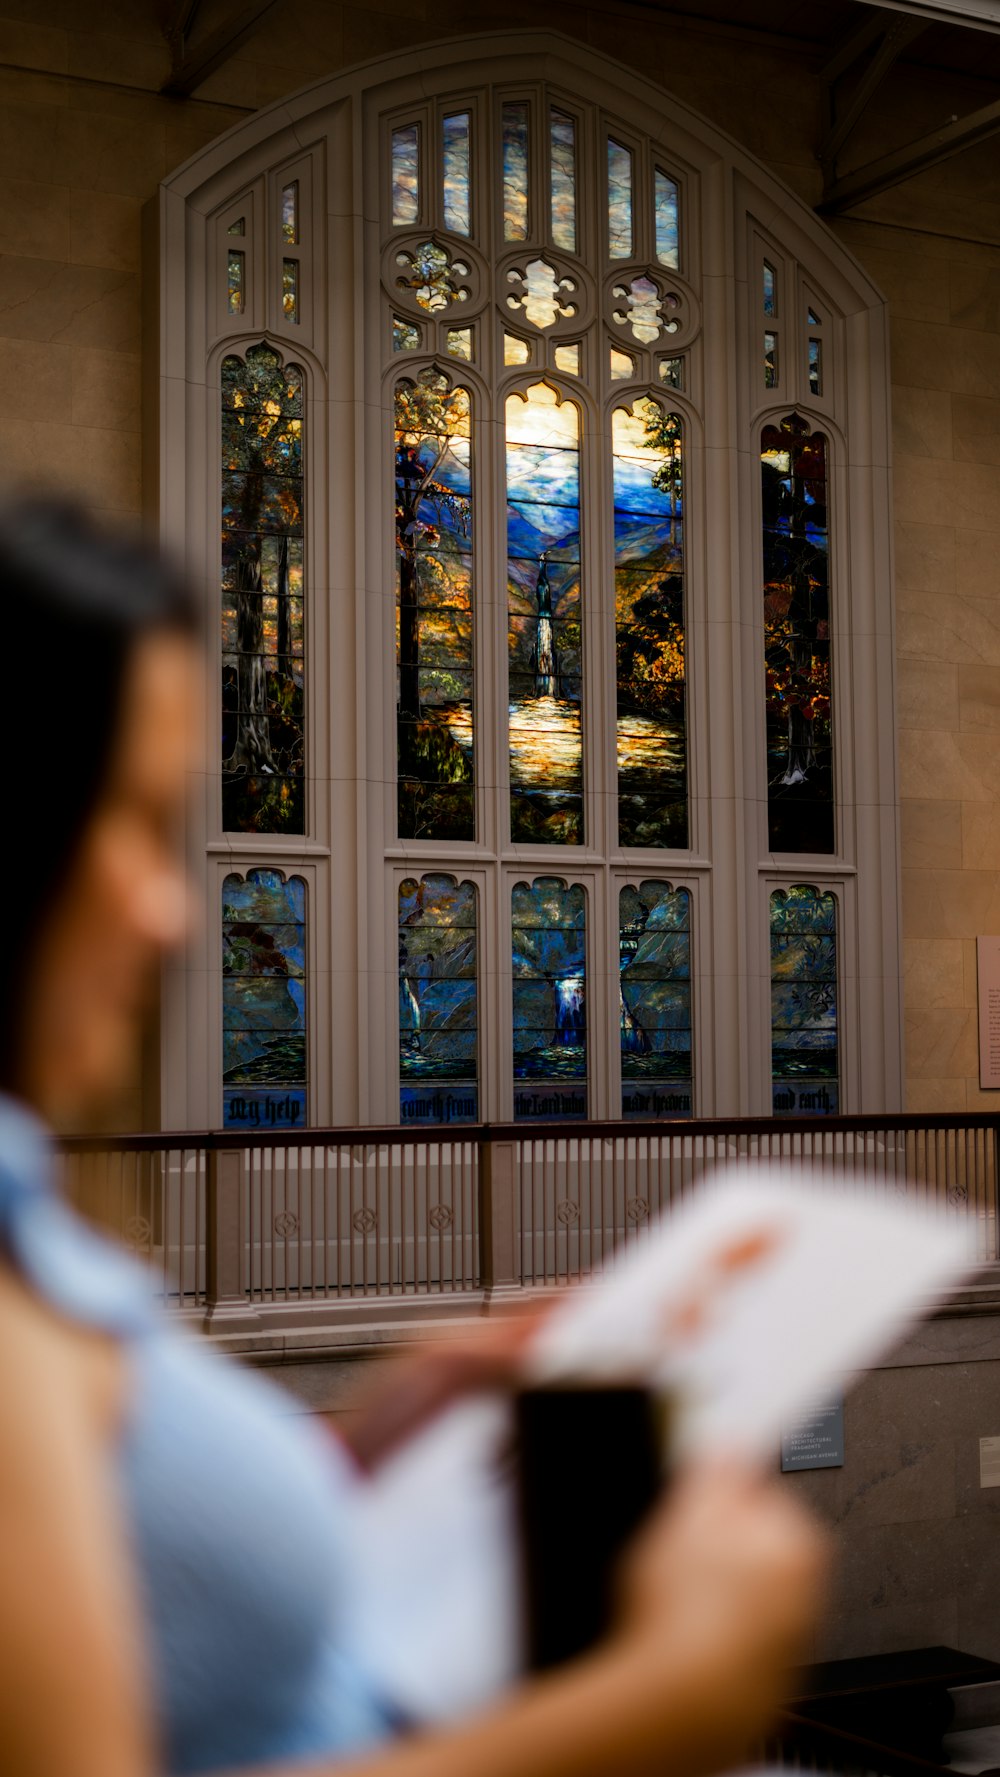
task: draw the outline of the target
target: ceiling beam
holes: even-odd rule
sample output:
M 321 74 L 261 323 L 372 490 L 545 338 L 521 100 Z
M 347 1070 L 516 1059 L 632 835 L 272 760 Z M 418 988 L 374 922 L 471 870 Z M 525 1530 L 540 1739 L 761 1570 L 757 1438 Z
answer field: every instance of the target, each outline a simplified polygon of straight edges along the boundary
M 827 215 L 840 214 L 940 163 L 1000 133 L 1000 101 L 996 101 L 960 119 L 955 119 L 939 129 L 830 183 L 817 207 L 819 213 Z
M 866 18 L 843 38 L 831 57 L 819 71 L 819 78 L 822 84 L 831 85 L 849 68 L 854 64 L 867 49 L 881 37 L 885 30 L 887 14 L 883 17 L 880 10 Z
M 911 41 L 927 29 L 925 21 L 901 15 L 885 15 L 884 38 L 863 74 L 849 103 L 834 123 L 820 146 L 819 159 L 827 171 L 834 166 L 838 153 L 855 129 L 897 58 Z
M 277 2 L 277 0 L 248 0 L 237 11 L 199 44 L 186 52 L 161 89 L 164 94 L 188 96 L 230 58 Z M 183 0 L 176 10 L 178 15 L 185 11 Z
M 860 0 L 860 4 L 877 6 L 918 16 L 928 23 L 948 23 L 958 26 L 1000 33 L 1000 0 Z

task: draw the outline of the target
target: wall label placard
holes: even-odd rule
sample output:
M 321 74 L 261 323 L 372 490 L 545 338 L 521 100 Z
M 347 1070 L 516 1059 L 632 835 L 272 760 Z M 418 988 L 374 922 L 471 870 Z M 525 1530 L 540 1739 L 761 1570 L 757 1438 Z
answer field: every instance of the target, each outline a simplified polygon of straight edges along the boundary
M 786 1472 L 844 1466 L 844 1403 L 842 1395 L 837 1395 L 817 1404 L 793 1424 L 787 1427 L 781 1438 L 781 1471 Z
M 980 1082 L 981 1089 L 1000 1089 L 1000 937 L 978 936 L 977 941 L 978 1004 L 979 1028 Z

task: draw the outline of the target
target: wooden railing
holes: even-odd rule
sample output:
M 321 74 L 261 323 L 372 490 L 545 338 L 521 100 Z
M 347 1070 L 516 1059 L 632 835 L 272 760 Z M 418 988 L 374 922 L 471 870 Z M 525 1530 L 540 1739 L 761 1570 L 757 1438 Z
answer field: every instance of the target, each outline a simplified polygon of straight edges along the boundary
M 371 1310 L 373 1303 L 408 1305 L 565 1284 L 608 1262 L 615 1250 L 639 1240 L 714 1167 L 808 1164 L 831 1184 L 938 1202 L 974 1224 L 978 1257 L 996 1262 L 1000 1119 L 958 1114 L 950 1116 L 886 1116 L 469 1126 L 415 1133 L 399 1129 L 312 1129 L 277 1135 L 209 1132 L 64 1139 L 60 1161 L 67 1193 L 82 1209 L 152 1261 L 165 1304 L 192 1312 L 209 1326 L 259 1325 L 276 1315 L 301 1321 Z

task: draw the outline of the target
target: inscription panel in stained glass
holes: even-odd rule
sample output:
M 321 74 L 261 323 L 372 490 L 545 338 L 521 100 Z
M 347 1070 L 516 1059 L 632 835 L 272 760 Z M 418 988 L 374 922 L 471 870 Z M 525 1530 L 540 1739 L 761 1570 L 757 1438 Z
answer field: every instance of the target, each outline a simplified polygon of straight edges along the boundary
M 271 347 L 260 346 L 249 349 L 245 360 L 228 356 L 222 365 L 222 624 L 223 666 L 222 817 L 224 830 L 304 833 L 304 716 L 302 378 L 296 367 L 284 367 Z
M 691 916 L 689 891 L 655 879 L 621 889 L 619 899 L 620 1038 L 622 1083 L 622 1116 L 626 1119 L 689 1116 L 692 1112 Z
M 512 896 L 513 1031 L 514 1115 L 517 1120 L 556 1120 L 587 1116 L 586 915 L 586 892 L 580 885 L 567 886 L 556 878 L 541 878 L 514 886 Z
M 475 1122 L 478 1116 L 477 890 L 474 884 L 441 873 L 403 880 L 398 893 L 400 1061 L 400 1121 L 405 1124 Z
M 303 1126 L 307 1120 L 305 908 L 305 885 L 298 877 L 285 880 L 278 870 L 260 869 L 226 876 L 222 892 L 223 1007 L 223 1120 L 225 1127 L 259 1129 Z
M 772 1029 L 772 1106 L 774 1114 L 832 1114 L 839 1110 L 837 919 L 836 897 L 805 884 L 773 892 L 770 898 L 771 1011 Z

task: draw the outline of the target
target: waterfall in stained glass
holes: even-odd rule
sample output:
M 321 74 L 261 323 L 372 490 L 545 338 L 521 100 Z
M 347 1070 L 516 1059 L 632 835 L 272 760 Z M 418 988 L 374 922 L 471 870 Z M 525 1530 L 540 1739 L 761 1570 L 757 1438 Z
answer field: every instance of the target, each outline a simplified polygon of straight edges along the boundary
M 579 418 L 576 407 L 542 383 L 508 397 L 506 404 L 506 441 L 508 590 L 509 727 L 511 835 L 514 842 L 581 844 L 584 838 L 581 697 Z
M 768 843 L 773 852 L 831 853 L 835 845 L 831 710 L 831 659 L 826 440 L 795 413 L 763 430 L 761 455 L 764 583 L 765 691 L 768 791 Z
M 679 263 L 679 231 L 678 188 L 676 183 L 657 167 L 654 178 L 655 230 L 656 257 L 660 264 L 676 269 Z
M 471 120 L 468 111 L 447 116 L 443 119 L 443 204 L 445 229 L 467 237 L 471 227 Z
M 419 127 L 415 124 L 393 130 L 391 140 L 392 221 L 395 226 L 417 223 L 419 215 Z
M 566 251 L 575 252 L 577 231 L 576 212 L 576 159 L 574 118 L 554 108 L 550 113 L 551 219 L 553 245 Z
M 807 885 L 797 885 L 773 892 L 770 898 L 770 944 L 772 1047 L 772 1106 L 774 1115 L 811 1115 L 836 1113 L 839 1109 L 837 920 L 836 896 Z
M 633 157 L 631 151 L 609 138 L 607 148 L 608 253 L 611 260 L 631 258 L 633 253 Z
M 245 358 L 227 357 L 222 365 L 222 824 L 227 831 L 304 833 L 304 728 L 302 378 L 296 367 L 284 367 L 273 349 L 262 345 L 249 349 Z
M 517 883 L 512 892 L 513 1039 L 514 1119 L 545 1121 L 586 1117 L 587 1111 L 586 918 L 586 892 L 581 886 L 567 886 L 556 878 L 539 878 L 531 883 Z
M 398 892 L 400 1121 L 404 1124 L 446 1124 L 478 1121 L 478 1096 L 477 888 L 470 882 L 459 882 L 451 875 L 431 874 L 402 881 Z
M 529 142 L 528 127 L 529 113 L 527 104 L 522 102 L 505 103 L 502 112 L 503 220 L 504 241 L 527 240 L 529 216 L 528 192 L 529 186 Z
M 402 838 L 472 840 L 475 835 L 473 733 L 471 417 L 468 391 L 450 387 L 445 377 L 429 370 L 414 382 L 401 382 L 395 395 L 395 462 L 397 593 L 398 834 Z
M 619 1005 L 623 1119 L 689 1116 L 692 1112 L 691 933 L 690 892 L 656 880 L 621 889 L 619 897 Z
M 688 844 L 684 568 L 684 495 L 682 424 L 678 415 L 664 412 L 656 402 L 641 396 L 631 408 L 617 408 L 612 417 L 614 512 L 617 708 L 618 828 L 620 845 L 686 848 Z
M 223 1126 L 251 1131 L 303 1127 L 307 1121 L 305 909 L 305 884 L 295 876 L 286 881 L 278 870 L 254 869 L 243 876 L 227 875 L 222 890 Z

